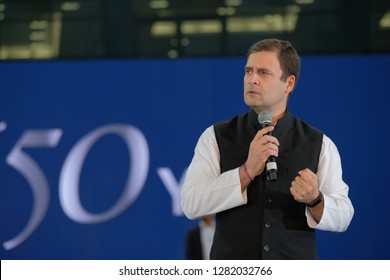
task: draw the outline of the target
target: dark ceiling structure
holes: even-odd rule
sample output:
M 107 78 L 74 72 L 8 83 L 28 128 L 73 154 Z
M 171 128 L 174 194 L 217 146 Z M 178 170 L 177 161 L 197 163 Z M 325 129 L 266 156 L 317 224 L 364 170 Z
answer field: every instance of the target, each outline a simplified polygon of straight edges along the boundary
M 253 42 L 266 38 L 277 38 L 289 40 L 295 45 L 301 54 L 377 54 L 390 52 L 390 1 L 386 0 L 243 0 L 88 0 L 68 1 L 0 0 L 0 60 L 14 59 L 21 60 L 27 59 L 136 58 L 161 57 L 211 57 L 242 56 Z

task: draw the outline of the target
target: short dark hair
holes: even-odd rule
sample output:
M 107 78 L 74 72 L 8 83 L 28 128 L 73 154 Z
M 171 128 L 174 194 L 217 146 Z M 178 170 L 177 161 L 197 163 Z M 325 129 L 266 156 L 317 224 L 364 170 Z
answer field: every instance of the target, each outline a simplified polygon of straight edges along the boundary
M 281 80 L 284 81 L 290 76 L 293 75 L 295 76 L 295 82 L 294 89 L 299 79 L 301 61 L 299 56 L 296 50 L 290 42 L 282 40 L 276 39 L 266 39 L 255 43 L 249 49 L 247 55 L 248 56 L 253 53 L 264 51 L 273 51 L 278 53 L 278 57 L 282 71 L 282 75 Z

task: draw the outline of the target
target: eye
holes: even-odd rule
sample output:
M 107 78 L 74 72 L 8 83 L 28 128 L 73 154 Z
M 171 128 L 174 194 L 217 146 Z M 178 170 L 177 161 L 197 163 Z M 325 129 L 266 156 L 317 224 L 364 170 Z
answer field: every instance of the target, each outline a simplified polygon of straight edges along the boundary
M 265 69 L 263 69 L 259 71 L 259 74 L 263 76 L 266 76 L 267 77 L 272 75 L 273 74 L 269 71 Z
M 262 75 L 266 75 L 271 74 L 269 72 L 265 70 L 262 70 L 260 71 Z

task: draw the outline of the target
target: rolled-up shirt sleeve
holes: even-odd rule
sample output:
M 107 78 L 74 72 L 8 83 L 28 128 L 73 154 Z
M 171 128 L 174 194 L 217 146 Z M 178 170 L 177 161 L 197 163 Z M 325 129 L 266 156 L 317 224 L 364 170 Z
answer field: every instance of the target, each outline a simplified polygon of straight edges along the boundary
M 181 189 L 181 204 L 184 214 L 190 219 L 196 219 L 208 214 L 212 214 L 232 208 L 247 203 L 247 196 L 246 192 L 242 193 L 238 167 L 221 174 L 220 163 L 220 156 L 213 126 L 209 126 L 201 135 L 196 146 L 193 158 L 187 171 L 184 183 Z
M 324 209 L 322 217 L 318 224 L 311 215 L 309 210 L 307 208 L 306 211 L 307 221 L 309 226 L 316 229 L 338 232 L 346 231 L 352 219 L 354 212 L 354 208 L 348 196 L 349 188 L 347 184 L 343 181 L 342 174 L 342 169 L 340 156 L 337 148 L 330 138 L 324 135 L 317 173 L 319 189 L 324 195 Z

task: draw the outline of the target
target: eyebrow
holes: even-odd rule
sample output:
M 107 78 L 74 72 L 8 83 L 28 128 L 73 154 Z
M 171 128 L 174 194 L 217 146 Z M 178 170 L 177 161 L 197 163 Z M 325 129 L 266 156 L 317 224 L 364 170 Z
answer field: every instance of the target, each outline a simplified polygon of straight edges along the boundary
M 273 73 L 270 69 L 262 67 L 258 68 L 256 68 L 253 66 L 245 66 L 245 68 L 243 69 L 248 70 L 255 69 L 257 71 L 265 71 L 271 73 Z

